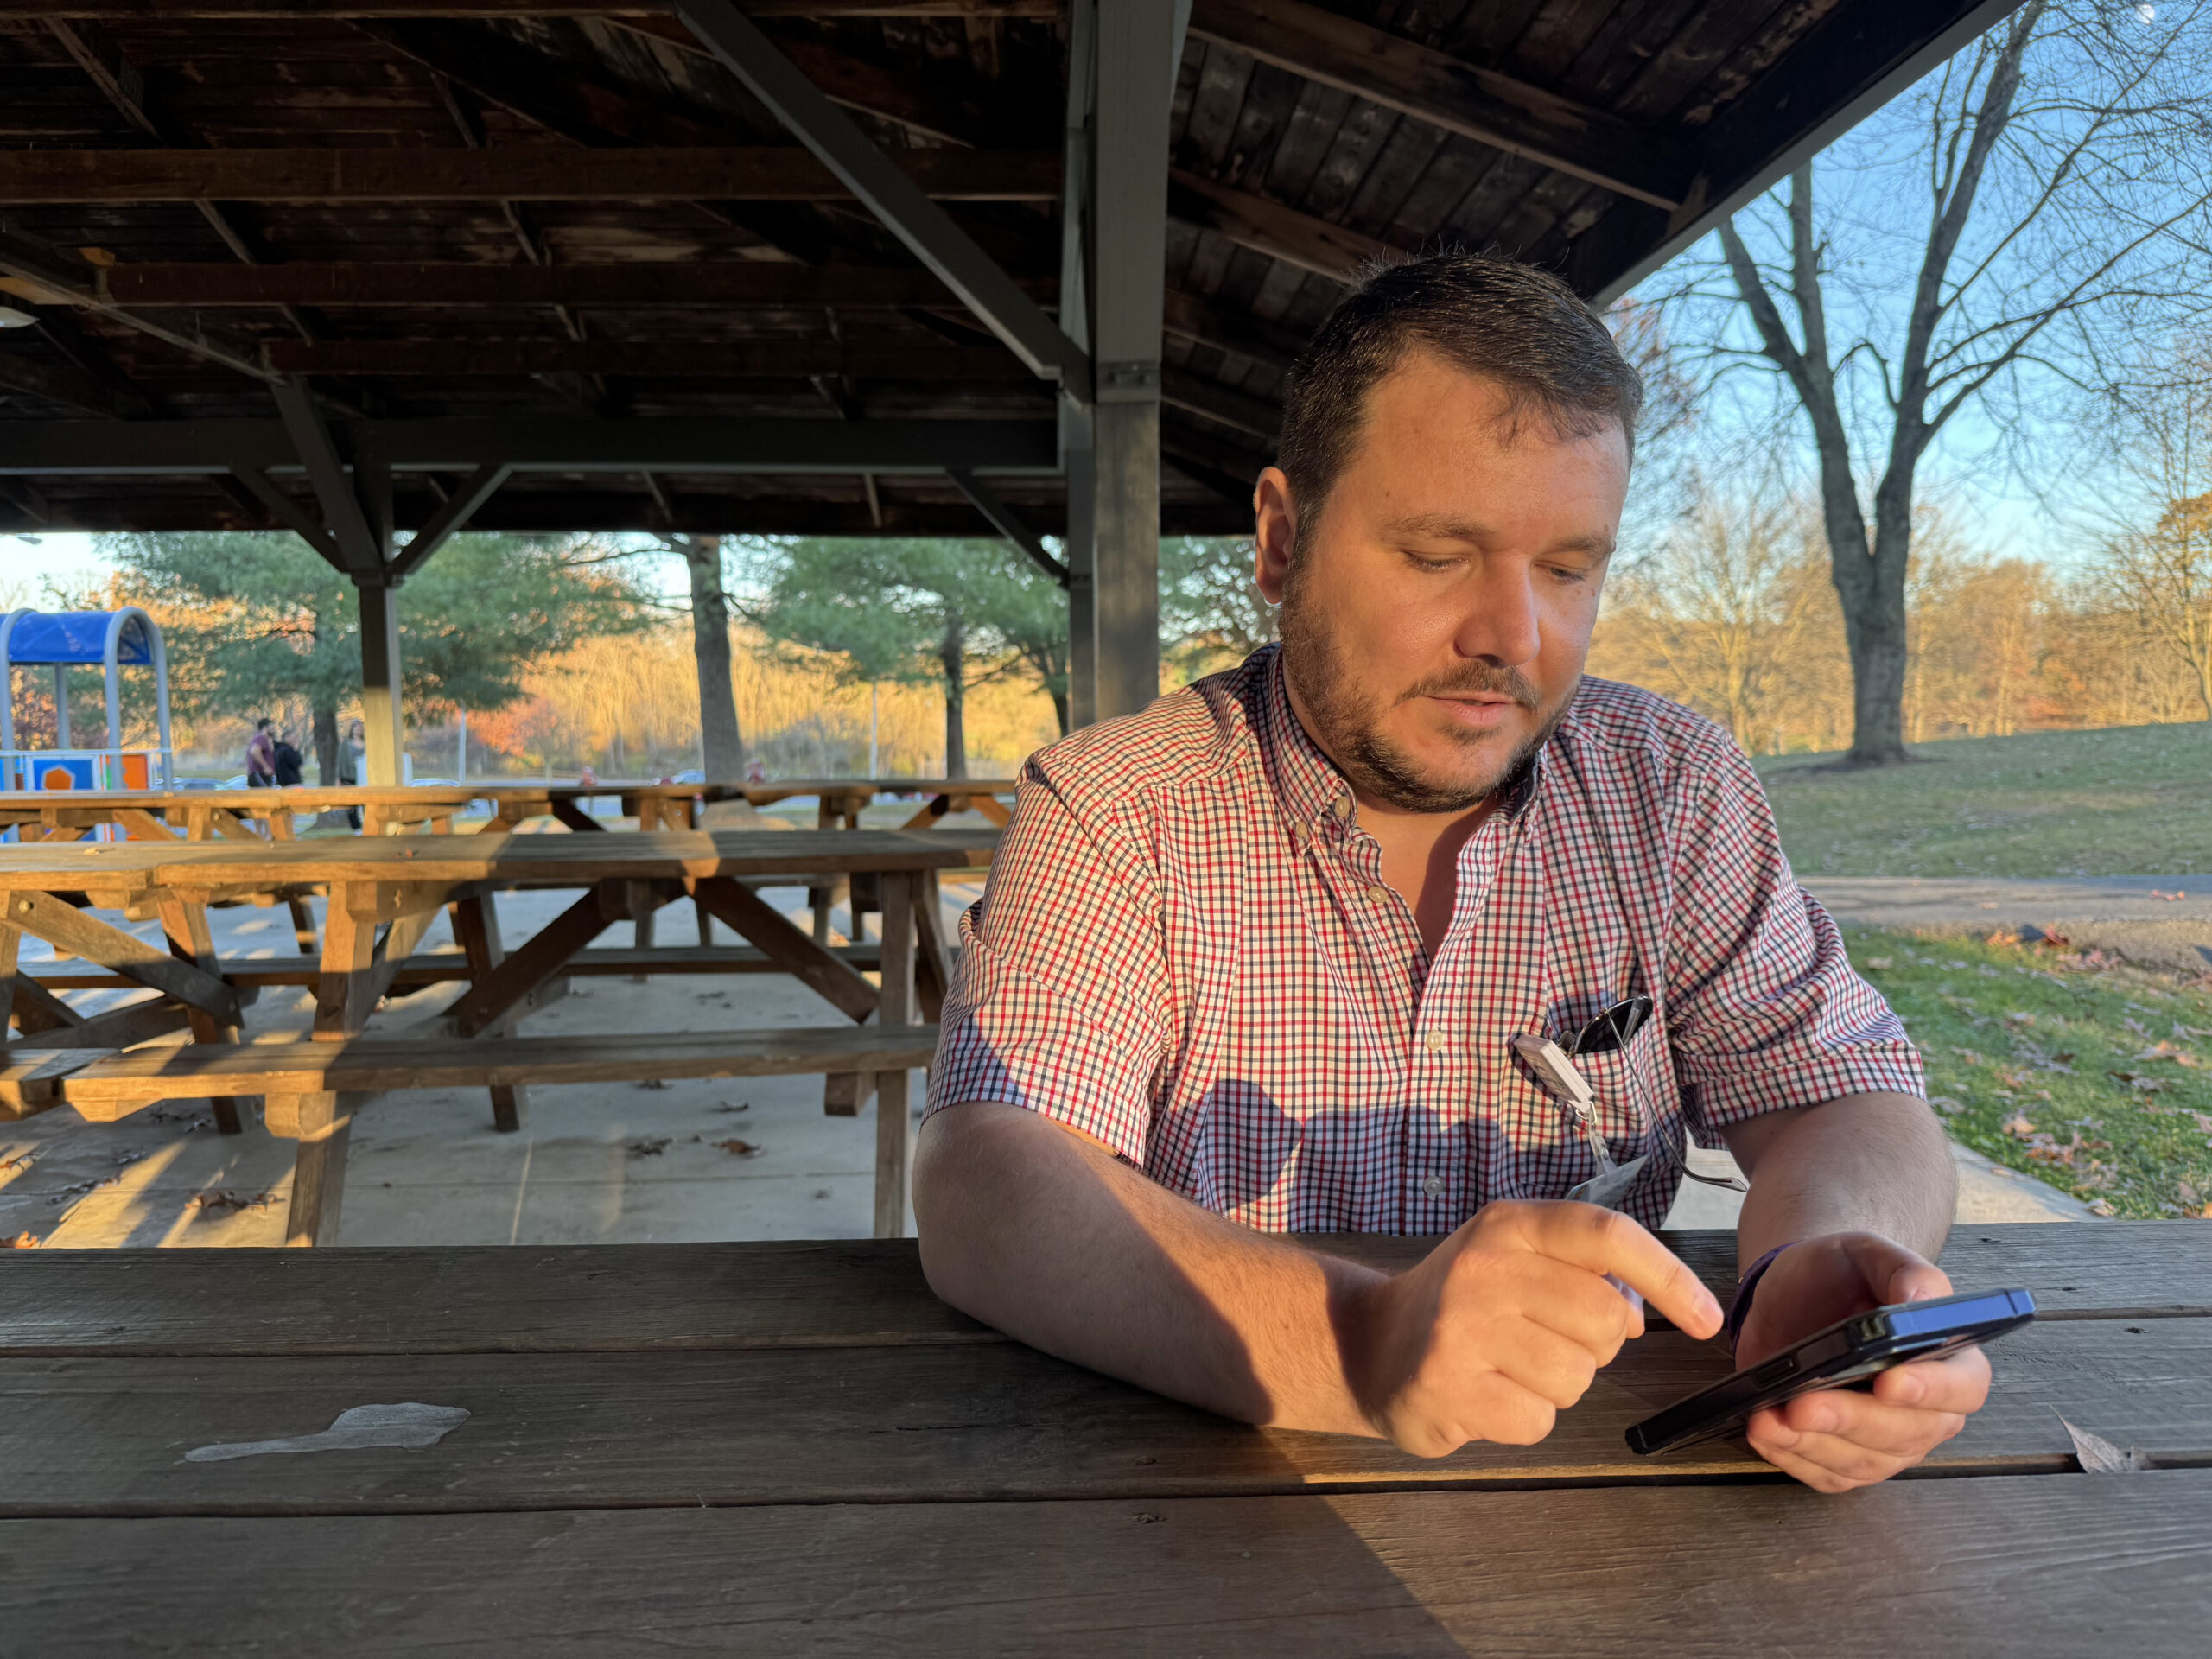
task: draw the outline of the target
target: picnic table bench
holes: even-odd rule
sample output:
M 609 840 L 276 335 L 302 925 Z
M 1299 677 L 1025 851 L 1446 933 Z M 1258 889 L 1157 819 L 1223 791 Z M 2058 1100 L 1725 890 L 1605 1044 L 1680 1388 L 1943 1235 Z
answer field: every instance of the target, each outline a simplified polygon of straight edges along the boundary
M 287 1240 L 329 1243 L 337 1228 L 348 1129 L 360 1091 L 480 1083 L 489 1090 L 496 1128 L 520 1128 L 529 1084 L 586 1081 L 648 1062 L 650 1045 L 628 1037 L 500 1044 L 521 1017 L 565 989 L 567 967 L 607 925 L 688 896 L 749 942 L 747 951 L 807 985 L 868 1033 L 719 1033 L 705 1043 L 669 1035 L 658 1075 L 701 1077 L 810 1071 L 825 1075 L 825 1109 L 855 1116 L 872 1090 L 879 1094 L 875 1217 L 880 1234 L 905 1229 L 908 1069 L 928 1052 L 950 972 L 938 925 L 937 873 L 987 857 L 996 833 L 849 831 L 677 831 L 645 836 L 349 837 L 278 842 L 66 844 L 0 849 L 0 1007 L 17 999 L 19 940 L 26 932 L 162 995 L 162 1018 L 189 1023 L 194 1047 L 126 1052 L 113 1027 L 137 1011 L 62 1024 L 0 1051 L 0 1113 L 19 1116 L 68 1103 L 97 1118 L 175 1097 L 210 1098 L 220 1129 L 238 1133 L 256 1096 L 270 1132 L 299 1141 Z M 241 987 L 225 977 L 206 923 L 207 905 L 229 895 L 308 884 L 327 890 L 312 1042 L 240 1045 Z M 885 895 L 883 936 L 873 952 L 880 984 L 786 919 L 745 880 L 826 874 L 869 874 Z M 403 1038 L 362 1039 L 368 1018 L 442 909 L 450 913 L 469 988 L 439 1018 L 437 1036 L 461 1040 L 435 1051 Z M 499 890 L 582 887 L 576 901 L 510 954 L 503 946 L 493 896 Z M 166 952 L 88 913 L 95 907 L 162 918 Z M 52 990 L 36 986 L 31 1006 L 51 1014 Z
M 1917 1474 L 1839 1499 L 1803 1490 L 1728 1440 L 1645 1460 L 1625 1451 L 1625 1425 L 1729 1369 L 1725 1348 L 1662 1327 L 1626 1348 L 1545 1441 L 1416 1459 L 1376 1440 L 1247 1428 L 1027 1349 L 936 1301 L 907 1241 L 464 1249 L 20 1252 L 0 1257 L 0 1534 L 13 1645 L 43 1655 L 226 1649 L 352 1654 L 1049 1654 L 1737 1656 L 2202 1654 L 2212 1593 L 2212 1227 L 2120 1224 L 1962 1227 L 1942 1259 L 1961 1287 L 2029 1287 L 2044 1318 L 1996 1346 L 1992 1402 Z M 2085 1475 L 2060 1417 L 2148 1455 L 2143 1473 Z M 1732 1235 L 1689 1232 L 1669 1241 L 1724 1294 L 1736 1272 Z M 1433 1241 L 1370 1237 L 1311 1241 L 1388 1267 L 1410 1263 Z M 311 1450 L 347 1412 L 394 1405 L 382 1435 L 363 1421 Z

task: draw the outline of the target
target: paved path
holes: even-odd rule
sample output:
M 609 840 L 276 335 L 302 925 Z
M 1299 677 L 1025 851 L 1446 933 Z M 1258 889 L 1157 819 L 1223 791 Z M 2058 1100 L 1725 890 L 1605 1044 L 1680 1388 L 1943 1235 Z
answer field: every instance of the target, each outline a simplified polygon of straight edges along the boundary
M 1812 877 L 1803 883 L 1840 920 L 1887 927 L 1992 929 L 2030 925 L 2063 935 L 2077 948 L 2103 950 L 2143 967 L 2182 973 L 2202 973 L 2212 968 L 2212 874 L 2064 879 Z

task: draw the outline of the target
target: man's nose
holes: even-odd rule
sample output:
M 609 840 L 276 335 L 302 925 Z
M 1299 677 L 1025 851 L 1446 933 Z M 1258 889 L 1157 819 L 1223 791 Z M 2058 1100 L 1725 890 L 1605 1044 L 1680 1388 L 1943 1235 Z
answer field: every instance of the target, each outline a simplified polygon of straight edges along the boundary
M 1465 609 L 1455 631 L 1454 642 L 1459 654 L 1515 666 L 1526 665 L 1537 657 L 1541 642 L 1540 614 L 1530 570 L 1497 560 L 1465 594 Z

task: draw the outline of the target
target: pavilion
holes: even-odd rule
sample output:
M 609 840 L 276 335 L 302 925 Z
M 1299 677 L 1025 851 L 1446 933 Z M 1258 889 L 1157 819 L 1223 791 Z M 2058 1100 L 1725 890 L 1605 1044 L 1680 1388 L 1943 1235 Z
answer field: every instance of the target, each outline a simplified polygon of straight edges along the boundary
M 1494 249 L 1554 266 L 1595 301 L 1610 301 L 2011 10 L 2018 0 L 0 0 L 0 531 L 292 529 L 359 587 L 371 783 L 397 781 L 397 588 L 457 529 L 1005 535 L 1068 587 L 1078 721 L 1140 708 L 1156 687 L 1157 537 L 1246 530 L 1251 478 L 1270 459 L 1287 364 L 1363 263 L 1437 245 Z

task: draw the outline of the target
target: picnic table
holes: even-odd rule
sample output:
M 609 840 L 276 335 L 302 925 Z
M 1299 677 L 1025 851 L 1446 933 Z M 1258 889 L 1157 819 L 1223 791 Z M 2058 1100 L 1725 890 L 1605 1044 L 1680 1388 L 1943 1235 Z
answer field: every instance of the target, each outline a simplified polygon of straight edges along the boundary
M 949 970 L 940 935 L 937 873 L 987 858 L 997 832 L 739 831 L 629 836 L 345 837 L 290 842 L 51 844 L 0 849 L 0 1005 L 23 1007 L 26 1038 L 0 1052 L 0 1112 L 20 1116 L 67 1103 L 92 1119 L 118 1117 L 168 1098 L 210 1098 L 219 1129 L 236 1134 L 254 1096 L 271 1134 L 299 1141 L 287 1239 L 305 1245 L 335 1237 L 348 1130 L 359 1095 L 385 1089 L 480 1084 L 490 1090 L 495 1127 L 520 1128 L 529 1084 L 804 1072 L 824 1074 L 826 1110 L 855 1116 L 872 1090 L 879 1094 L 876 1217 L 879 1233 L 904 1231 L 909 1068 L 927 1065 Z M 739 933 L 760 961 L 799 979 L 865 1031 L 810 1028 L 707 1033 L 629 1033 L 500 1044 L 523 1016 L 566 991 L 565 968 L 613 921 L 636 918 L 685 895 Z M 205 911 L 225 898 L 311 886 L 327 890 L 313 1042 L 239 1044 L 240 988 L 214 952 Z M 864 874 L 884 895 L 882 938 L 871 955 L 880 987 L 852 959 L 814 940 L 757 894 L 749 880 Z M 369 1017 L 442 909 L 450 913 L 467 990 L 429 1034 L 363 1039 Z M 24 933 L 162 995 L 153 1005 L 82 1020 L 17 968 Z M 528 888 L 582 888 L 582 897 L 510 954 L 499 934 L 494 893 Z M 95 907 L 162 919 L 166 952 L 89 913 Z M 191 1026 L 190 1046 L 124 1050 L 162 1020 Z
M 1728 1369 L 1725 1349 L 1662 1327 L 1629 1347 L 1539 1446 L 1474 1446 L 1432 1462 L 1367 1440 L 1249 1429 L 1061 1362 L 1002 1338 L 934 1300 L 907 1241 L 464 1249 L 19 1252 L 0 1260 L 0 1560 L 7 1562 L 11 1647 L 43 1655 L 177 1652 L 664 1654 L 671 1650 L 794 1654 L 1593 1655 L 2202 1655 L 2212 1570 L 2212 1227 L 2120 1223 L 1961 1228 L 1943 1258 L 1961 1287 L 2029 1287 L 2044 1319 L 1995 1346 L 1993 1400 L 1920 1475 L 1836 1499 L 1802 1489 L 1729 1441 L 1643 1460 L 1624 1450 L 1624 1426 Z M 2144 1473 L 2083 1474 L 2060 1417 L 2150 1456 Z M 1690 1232 L 1669 1240 L 1718 1291 L 1734 1280 L 1733 1236 Z M 1414 1261 L 1433 1241 L 1370 1237 L 1313 1241 L 1389 1267 Z
M 861 810 L 880 794 L 921 794 L 929 798 L 903 828 L 926 829 L 950 812 L 973 809 L 1002 828 L 1011 817 L 995 797 L 1014 792 L 1014 780 L 884 779 L 692 783 L 606 780 L 591 784 L 522 781 L 224 790 L 0 791 L 0 830 L 16 829 L 22 842 L 77 841 L 103 826 L 114 826 L 131 840 L 295 839 L 300 820 L 353 808 L 362 812 L 362 832 L 373 835 L 423 828 L 443 834 L 478 800 L 491 805 L 492 816 L 475 833 L 505 833 L 530 818 L 551 817 L 571 830 L 596 833 L 610 826 L 588 809 L 592 800 L 616 798 L 622 816 L 644 831 L 701 829 L 700 810 L 707 804 L 741 799 L 758 808 L 795 798 L 818 799 L 818 828 L 858 828 Z

